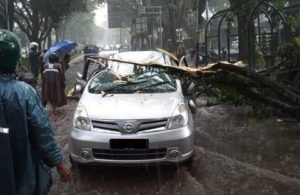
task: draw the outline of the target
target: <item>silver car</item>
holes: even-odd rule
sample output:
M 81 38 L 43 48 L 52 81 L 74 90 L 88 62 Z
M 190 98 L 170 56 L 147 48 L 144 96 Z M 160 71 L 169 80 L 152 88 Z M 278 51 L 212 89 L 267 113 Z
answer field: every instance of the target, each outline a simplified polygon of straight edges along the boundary
M 188 99 L 184 94 L 181 82 L 175 79 L 166 72 L 155 68 L 146 68 L 124 63 L 108 62 L 106 70 L 97 72 L 91 76 L 84 89 L 80 100 L 74 115 L 73 126 L 70 132 L 70 158 L 73 163 L 86 164 L 96 164 L 100 163 L 111 164 L 133 164 L 156 163 L 177 163 L 191 160 L 193 155 L 194 137 L 193 117 L 190 107 L 194 104 L 192 100 Z M 169 57 L 159 52 L 148 51 L 144 52 L 127 52 L 115 54 L 110 58 L 139 62 L 156 62 L 170 64 L 172 63 Z

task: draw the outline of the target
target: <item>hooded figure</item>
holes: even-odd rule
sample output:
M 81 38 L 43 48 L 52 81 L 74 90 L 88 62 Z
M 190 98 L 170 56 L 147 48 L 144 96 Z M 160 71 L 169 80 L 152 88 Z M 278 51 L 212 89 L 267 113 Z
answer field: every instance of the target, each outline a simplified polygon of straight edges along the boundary
M 182 57 L 186 55 L 186 52 L 182 41 L 178 41 L 178 45 L 177 49 L 176 56 L 178 59 L 179 60 L 181 60 Z
M 52 184 L 52 180 L 50 167 L 57 167 L 58 172 L 65 181 L 70 180 L 70 170 L 62 163 L 63 157 L 55 142 L 53 133 L 51 129 L 49 120 L 36 92 L 32 87 L 23 82 L 16 81 L 14 73 L 20 54 L 20 45 L 15 35 L 10 32 L 0 29 L 0 154 L 1 158 L 0 163 L 0 194 L 15 195 L 42 195 L 47 194 Z
M 40 58 L 41 52 L 38 52 L 38 45 L 39 47 L 38 43 L 34 42 L 33 41 L 30 45 L 29 57 L 30 67 L 31 71 L 35 78 L 37 78 L 39 74 Z

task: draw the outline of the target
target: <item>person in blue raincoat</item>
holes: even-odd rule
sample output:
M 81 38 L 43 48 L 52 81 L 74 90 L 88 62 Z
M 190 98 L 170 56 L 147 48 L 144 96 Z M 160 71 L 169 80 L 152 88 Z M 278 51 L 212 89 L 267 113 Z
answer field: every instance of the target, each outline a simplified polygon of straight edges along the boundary
M 20 54 L 20 45 L 16 36 L 10 32 L 0 29 L 0 149 L 0 194 L 11 195 L 43 195 L 48 193 L 52 184 L 51 171 L 49 167 L 56 167 L 63 181 L 70 181 L 70 170 L 63 162 L 63 157 L 55 142 L 53 133 L 51 129 L 49 120 L 36 92 L 32 87 L 20 81 L 16 81 L 14 73 Z

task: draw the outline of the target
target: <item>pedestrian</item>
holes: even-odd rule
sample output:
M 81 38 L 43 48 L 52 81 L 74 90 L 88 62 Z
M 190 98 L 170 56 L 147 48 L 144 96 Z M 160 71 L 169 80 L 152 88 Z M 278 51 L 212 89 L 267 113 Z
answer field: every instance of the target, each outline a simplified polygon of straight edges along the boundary
M 62 105 L 66 105 L 67 103 L 67 99 L 65 93 L 65 87 L 66 89 L 65 80 L 66 80 L 65 77 L 65 73 L 68 68 L 69 70 L 70 65 L 69 64 L 71 60 L 71 56 L 70 54 L 66 54 L 64 57 L 63 61 L 61 62 L 62 68 L 61 79 L 60 77 L 61 81 L 61 87 L 62 93 L 61 91 L 62 97 Z
M 195 50 L 194 49 L 190 49 L 189 52 L 189 57 L 187 59 L 189 65 L 193 67 L 195 66 L 196 60 Z
M 61 62 L 62 67 L 65 74 L 65 71 L 71 66 L 69 64 L 71 60 L 71 55 L 70 54 L 66 54 L 64 57 L 64 58 Z
M 44 106 L 46 106 L 48 101 L 49 101 L 52 107 L 52 114 L 54 114 L 56 110 L 57 107 L 60 107 L 64 105 L 64 103 L 62 97 L 62 82 L 61 80 L 63 71 L 62 68 L 61 64 L 58 63 L 59 59 L 59 57 L 55 54 L 51 54 L 49 57 L 49 63 L 45 64 L 44 67 L 43 71 L 42 90 L 42 101 Z
M 98 54 L 100 50 L 100 48 L 95 45 L 86 45 L 83 50 L 84 54 L 84 62 L 86 63 L 88 58 L 91 56 L 95 55 L 99 55 Z M 107 47 L 110 49 L 110 46 Z
M 173 44 L 171 39 L 168 39 L 167 42 L 167 51 L 171 53 L 173 52 Z
M 30 45 L 29 57 L 30 69 L 36 79 L 38 78 L 39 72 L 40 62 L 40 58 L 41 52 L 38 51 L 38 48 L 39 44 L 35 42 L 32 42 Z
M 183 56 L 186 56 L 186 52 L 182 41 L 178 41 L 177 52 L 176 53 L 176 57 L 178 58 L 179 62 Z
M 58 147 L 55 142 L 54 135 L 50 126 L 50 122 L 37 94 L 35 90 L 24 82 L 16 81 L 14 73 L 20 56 L 20 45 L 18 39 L 13 33 L 0 29 L 0 154 L 1 158 L 0 163 L 0 194 L 15 195 L 44 195 L 48 193 L 52 184 L 52 179 L 50 167 L 56 167 L 63 181 L 67 181 L 71 179 L 70 170 L 63 162 L 63 157 Z
M 186 56 L 186 52 L 182 41 L 178 41 L 178 45 L 177 49 L 176 56 L 179 61 L 179 63 L 180 63 L 182 58 Z M 184 65 L 187 66 L 188 66 L 188 63 L 185 57 L 184 60 L 181 62 L 184 62 Z M 181 64 L 179 64 L 179 66 L 183 65 Z

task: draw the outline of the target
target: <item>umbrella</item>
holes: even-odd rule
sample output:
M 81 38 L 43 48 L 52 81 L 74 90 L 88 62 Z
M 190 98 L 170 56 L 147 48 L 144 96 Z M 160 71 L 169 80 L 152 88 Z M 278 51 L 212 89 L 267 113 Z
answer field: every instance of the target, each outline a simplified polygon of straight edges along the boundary
M 46 62 L 50 55 L 54 53 L 56 53 L 59 57 L 61 59 L 67 54 L 71 52 L 77 45 L 75 42 L 67 40 L 63 40 L 65 41 L 58 42 L 52 45 L 49 50 L 45 53 L 43 60 L 45 62 Z

